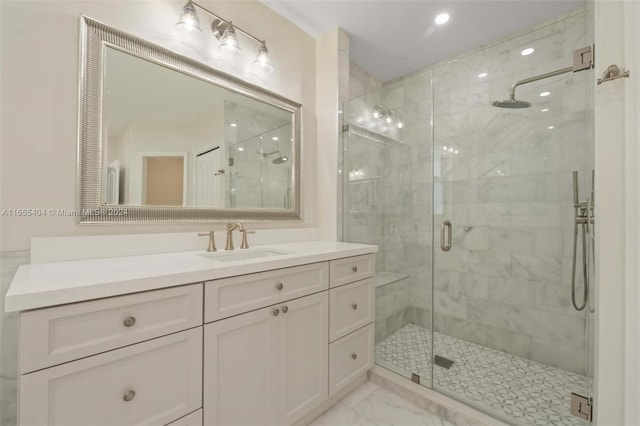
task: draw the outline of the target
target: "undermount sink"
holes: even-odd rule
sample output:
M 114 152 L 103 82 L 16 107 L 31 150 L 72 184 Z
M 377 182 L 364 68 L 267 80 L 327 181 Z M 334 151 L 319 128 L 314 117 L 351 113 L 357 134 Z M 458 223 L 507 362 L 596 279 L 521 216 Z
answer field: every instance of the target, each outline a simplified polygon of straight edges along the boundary
M 225 262 L 241 261 L 281 255 L 289 254 L 288 252 L 272 249 L 255 249 L 255 250 L 232 252 L 222 251 L 224 252 L 216 252 L 203 254 L 199 254 L 199 256 L 216 261 Z

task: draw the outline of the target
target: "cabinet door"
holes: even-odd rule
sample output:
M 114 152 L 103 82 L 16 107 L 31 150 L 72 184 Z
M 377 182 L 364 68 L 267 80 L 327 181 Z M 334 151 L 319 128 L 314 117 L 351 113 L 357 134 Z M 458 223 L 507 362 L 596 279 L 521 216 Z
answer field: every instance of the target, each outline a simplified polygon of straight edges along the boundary
M 278 327 L 280 316 L 275 316 L 272 307 L 259 310 L 205 325 L 204 362 L 204 399 L 203 404 L 205 425 L 268 425 L 277 424 L 278 357 Z
M 279 424 L 292 424 L 328 398 L 328 295 L 326 291 L 291 301 L 279 305 L 280 310 L 279 379 Z

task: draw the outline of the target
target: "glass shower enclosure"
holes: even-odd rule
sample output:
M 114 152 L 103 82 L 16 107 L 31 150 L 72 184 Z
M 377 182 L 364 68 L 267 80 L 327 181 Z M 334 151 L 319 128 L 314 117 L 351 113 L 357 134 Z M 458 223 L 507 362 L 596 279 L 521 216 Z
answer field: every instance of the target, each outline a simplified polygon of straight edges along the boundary
M 342 240 L 379 245 L 376 266 L 376 364 L 513 424 L 552 424 L 581 425 L 587 421 L 570 414 L 572 392 L 590 398 L 593 373 L 593 285 L 588 285 L 593 271 L 591 210 L 592 201 L 593 139 L 592 70 L 569 72 L 518 86 L 517 97 L 531 104 L 525 108 L 497 108 L 491 102 L 507 99 L 512 83 L 572 65 L 574 51 L 591 44 L 591 10 L 582 9 L 503 41 L 463 55 L 384 85 L 381 89 L 345 103 L 343 111 L 342 194 Z M 534 48 L 535 54 L 522 56 L 524 48 Z

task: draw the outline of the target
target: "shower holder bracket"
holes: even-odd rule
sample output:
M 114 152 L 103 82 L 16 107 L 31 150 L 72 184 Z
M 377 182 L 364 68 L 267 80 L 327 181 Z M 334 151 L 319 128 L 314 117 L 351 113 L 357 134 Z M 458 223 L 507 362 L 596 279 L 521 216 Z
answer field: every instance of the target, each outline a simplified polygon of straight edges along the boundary
M 580 418 L 587 421 L 592 421 L 592 398 L 588 398 L 581 395 L 575 393 L 571 393 L 570 407 L 570 411 L 572 415 Z

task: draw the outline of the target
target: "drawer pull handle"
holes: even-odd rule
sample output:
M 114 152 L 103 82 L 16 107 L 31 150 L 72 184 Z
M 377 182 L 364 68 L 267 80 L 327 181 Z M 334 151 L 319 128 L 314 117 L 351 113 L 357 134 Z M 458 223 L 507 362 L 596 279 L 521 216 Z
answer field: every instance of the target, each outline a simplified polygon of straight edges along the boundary
M 358 305 L 354 303 L 352 306 L 353 311 L 354 310 L 357 310 L 358 306 Z
M 278 316 L 280 311 L 280 310 L 276 308 L 277 309 L 273 309 L 273 314 L 274 316 Z
M 357 272 L 358 271 L 358 267 L 357 266 L 353 266 L 352 269 L 353 272 Z
M 123 399 L 125 402 L 129 402 L 132 401 L 135 397 L 135 391 L 133 390 L 129 390 L 123 395 Z
M 276 286 L 276 287 L 278 290 L 282 290 L 284 286 L 283 283 L 278 283 Z
M 286 305 L 282 307 L 282 312 L 286 314 L 288 312 L 288 308 Z
M 356 360 L 357 359 L 357 355 L 356 353 L 352 353 L 351 356 L 353 360 Z
M 123 325 L 126 327 L 132 327 L 136 322 L 136 321 L 135 317 L 131 316 L 128 317 L 123 320 Z

